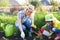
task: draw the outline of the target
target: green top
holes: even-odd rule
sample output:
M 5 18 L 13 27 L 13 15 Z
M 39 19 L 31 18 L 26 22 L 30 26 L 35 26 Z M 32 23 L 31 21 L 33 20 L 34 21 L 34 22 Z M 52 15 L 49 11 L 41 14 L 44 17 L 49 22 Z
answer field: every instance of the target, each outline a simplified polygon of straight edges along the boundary
M 49 32 L 49 30 L 50 30 L 46 24 L 43 26 L 41 27 Z M 51 36 L 53 34 L 51 33 L 48 35 L 46 36 Z

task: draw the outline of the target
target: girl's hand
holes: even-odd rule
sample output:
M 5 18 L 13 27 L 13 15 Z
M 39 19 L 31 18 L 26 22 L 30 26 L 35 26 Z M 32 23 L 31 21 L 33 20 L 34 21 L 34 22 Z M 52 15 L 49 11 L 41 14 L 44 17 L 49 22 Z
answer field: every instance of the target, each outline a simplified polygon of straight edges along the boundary
M 48 37 L 48 39 L 51 39 L 51 37 Z
M 50 33 L 53 34 L 54 32 L 53 33 L 50 29 Z

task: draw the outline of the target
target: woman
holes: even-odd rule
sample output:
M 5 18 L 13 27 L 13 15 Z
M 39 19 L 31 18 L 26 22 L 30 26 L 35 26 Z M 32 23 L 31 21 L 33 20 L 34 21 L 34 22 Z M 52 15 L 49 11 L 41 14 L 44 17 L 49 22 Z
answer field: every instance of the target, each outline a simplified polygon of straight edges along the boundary
M 16 23 L 16 28 L 20 30 L 21 34 L 21 37 L 24 38 L 25 38 L 25 33 L 23 32 L 27 29 L 29 33 L 29 36 L 32 36 L 31 31 L 31 26 L 34 25 L 34 16 L 31 17 L 32 14 L 34 10 L 34 6 L 30 5 L 28 5 L 27 8 L 23 9 L 24 10 L 19 11 L 17 17 L 18 15 Z

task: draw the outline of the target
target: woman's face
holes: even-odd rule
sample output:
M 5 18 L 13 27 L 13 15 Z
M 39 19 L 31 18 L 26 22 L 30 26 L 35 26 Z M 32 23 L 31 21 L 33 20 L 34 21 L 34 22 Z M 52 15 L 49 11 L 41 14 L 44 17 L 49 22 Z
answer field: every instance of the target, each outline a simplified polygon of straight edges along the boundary
M 32 14 L 32 9 L 27 9 L 26 11 L 26 15 L 29 16 Z

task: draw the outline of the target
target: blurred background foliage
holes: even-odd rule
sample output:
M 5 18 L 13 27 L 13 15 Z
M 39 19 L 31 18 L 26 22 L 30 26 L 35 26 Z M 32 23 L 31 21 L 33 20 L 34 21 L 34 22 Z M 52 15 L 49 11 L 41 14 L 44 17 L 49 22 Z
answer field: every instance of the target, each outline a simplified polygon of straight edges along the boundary
M 37 26 L 37 28 L 41 28 L 45 24 L 45 16 L 46 14 L 51 13 L 55 16 L 57 19 L 60 20 L 60 6 L 59 6 L 60 4 L 57 2 L 54 1 L 54 0 L 51 0 L 51 5 L 47 6 L 42 5 L 42 3 L 36 0 L 33 1 L 31 0 L 30 3 L 31 4 L 35 6 L 35 10 L 37 11 L 35 12 L 34 20 L 35 24 Z M 15 22 L 17 18 L 17 12 L 19 11 L 19 8 L 20 6 L 16 6 L 16 5 L 13 7 L 9 9 L 12 9 L 9 12 L 4 12 L 4 11 L 1 12 L 0 10 L 0 31 L 4 31 L 6 27 L 8 24 L 13 25 L 14 28 L 14 30 L 13 29 L 14 33 L 17 33 L 17 31 L 16 31 Z M 8 0 L 2 0 L 2 1 L 0 1 L 0 7 L 8 7 L 9 6 L 10 7 L 11 6 L 10 3 L 8 2 Z M 47 8 L 45 9 L 45 8 Z M 15 6 L 16 6 L 16 7 Z M 17 11 L 18 10 L 18 11 Z M 17 11 L 17 12 L 16 11 Z
M 5 7 L 10 6 L 9 2 L 7 1 L 9 0 L 0 0 L 0 7 Z

